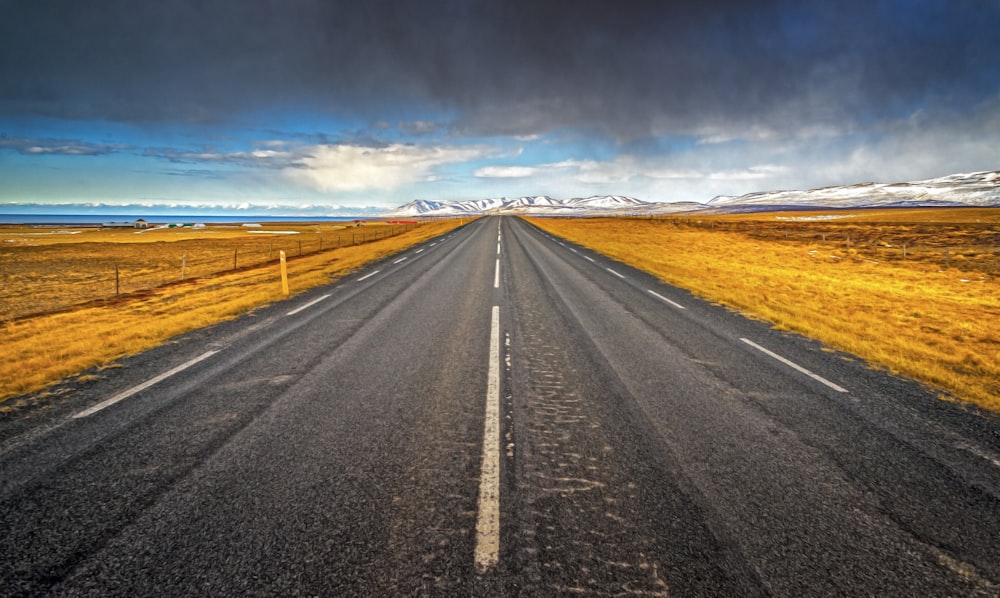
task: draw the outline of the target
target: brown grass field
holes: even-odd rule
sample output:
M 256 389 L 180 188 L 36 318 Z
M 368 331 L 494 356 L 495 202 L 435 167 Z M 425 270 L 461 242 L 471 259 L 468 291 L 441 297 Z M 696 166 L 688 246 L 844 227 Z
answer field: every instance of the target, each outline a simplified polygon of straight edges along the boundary
M 957 398 L 1000 413 L 1000 209 L 948 209 L 805 212 L 657 218 L 531 219 L 540 228 L 649 272 L 670 283 L 690 290 L 702 297 L 768 321 L 779 328 L 801 333 L 882 367 L 941 389 L 943 398 Z
M 114 360 L 156 346 L 177 335 L 233 317 L 282 298 L 277 251 L 287 251 L 289 285 L 292 294 L 338 279 L 368 263 L 458 227 L 461 221 L 451 220 L 404 226 L 372 225 L 355 229 L 335 229 L 329 224 L 272 225 L 262 230 L 303 230 L 299 235 L 248 233 L 244 230 L 227 228 L 171 229 L 136 235 L 130 230 L 85 230 L 77 234 L 15 235 L 36 232 L 51 233 L 61 229 L 1 228 L 0 239 L 20 239 L 15 243 L 5 243 L 0 258 L 4 314 L 0 319 L 0 343 L 5 351 L 0 366 L 0 412 L 14 410 L 30 399 L 2 402 L 12 397 L 33 392 L 92 367 L 115 367 Z M 143 274 L 133 286 L 126 286 L 116 297 L 113 270 L 116 263 L 122 271 Z M 232 269 L 234 247 L 237 252 L 238 269 Z M 303 246 L 303 256 L 298 256 L 299 240 Z M 325 248 L 318 252 L 320 234 Z M 180 280 L 183 260 L 187 270 Z M 92 289 L 99 277 L 100 291 Z M 252 263 L 254 251 L 260 259 Z
M 251 228 L 235 225 L 211 225 L 204 228 L 160 228 L 138 231 L 131 229 L 103 229 L 99 227 L 36 227 L 0 225 L 0 321 L 62 310 L 88 302 L 143 291 L 192 278 L 211 276 L 228 271 L 249 268 L 274 261 L 282 249 L 289 257 L 373 241 L 404 232 L 415 225 L 391 225 L 375 221 L 359 227 L 343 223 L 273 223 Z

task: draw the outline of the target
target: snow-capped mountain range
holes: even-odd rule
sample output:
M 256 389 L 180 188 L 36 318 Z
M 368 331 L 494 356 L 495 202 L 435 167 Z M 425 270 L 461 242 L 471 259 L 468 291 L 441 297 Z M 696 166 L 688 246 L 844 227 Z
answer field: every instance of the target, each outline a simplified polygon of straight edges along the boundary
M 546 214 L 553 215 L 562 214 L 571 215 L 598 212 L 606 213 L 626 211 L 633 211 L 647 207 L 651 203 L 629 197 L 621 196 L 597 196 L 564 200 L 557 199 L 547 196 L 526 196 L 514 198 L 507 197 L 464 201 L 444 201 L 416 200 L 399 207 L 386 214 L 389 217 L 426 216 L 454 216 L 492 214 Z
M 973 206 L 1000 206 L 1000 170 L 952 175 L 920 181 L 904 183 L 863 183 L 851 185 L 827 187 L 801 191 L 776 191 L 752 193 L 740 196 L 719 196 L 709 201 L 706 207 L 731 211 L 756 211 L 760 210 L 822 208 Z
M 1000 170 L 952 175 L 907 183 L 864 183 L 807 190 L 757 192 L 739 196 L 718 196 L 706 203 L 686 202 L 649 202 L 630 197 L 613 195 L 561 200 L 546 196 L 507 197 L 465 201 L 445 201 L 415 200 L 386 213 L 387 217 L 440 216 L 469 216 L 487 214 L 592 215 L 656 214 L 703 211 L 732 212 L 850 208 L 1000 206 Z

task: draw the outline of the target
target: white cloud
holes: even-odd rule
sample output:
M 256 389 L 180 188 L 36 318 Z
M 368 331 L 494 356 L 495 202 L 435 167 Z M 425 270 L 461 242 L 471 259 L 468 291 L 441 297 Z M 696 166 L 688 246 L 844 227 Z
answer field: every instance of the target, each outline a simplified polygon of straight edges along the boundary
M 532 176 L 539 172 L 539 168 L 520 166 L 487 166 L 478 169 L 474 172 L 474 176 L 480 178 L 523 178 Z
M 587 160 L 579 162 L 576 177 L 577 181 L 589 184 L 600 184 L 623 183 L 636 175 L 634 160 L 631 156 L 620 156 L 613 161 L 602 161 Z
M 744 180 L 751 180 L 770 179 L 784 174 L 788 172 L 788 168 L 776 165 L 758 165 L 740 169 L 724 170 L 708 173 L 703 177 L 712 180 L 722 180 L 726 181 L 733 180 L 737 181 Z
M 417 120 L 413 121 L 401 121 L 397 122 L 397 129 L 405 134 L 413 136 L 428 135 L 434 133 L 440 129 L 441 125 L 437 122 L 425 120 Z
M 615 184 L 623 184 L 636 179 L 654 179 L 663 180 L 701 178 L 704 174 L 696 170 L 674 166 L 664 159 L 641 158 L 631 155 L 620 155 L 612 160 L 604 161 L 587 160 L 579 161 L 570 160 L 554 164 L 553 167 L 576 169 L 574 177 L 577 182 L 596 185 Z
M 631 195 L 655 201 L 684 199 L 706 201 L 715 195 L 736 191 L 745 192 L 759 189 L 769 189 L 782 183 L 792 172 L 784 165 L 768 162 L 742 163 L 748 156 L 734 148 L 727 148 L 720 164 L 713 161 L 712 156 L 705 155 L 705 145 L 689 153 L 664 156 L 639 156 L 632 154 L 623 154 L 608 160 L 572 159 L 529 166 L 489 166 L 481 168 L 474 173 L 481 179 L 521 179 L 520 188 L 536 187 L 550 193 L 572 196 L 590 193 L 610 193 Z
M 651 179 L 666 180 L 686 180 L 703 178 L 704 174 L 696 170 L 689 169 L 669 168 L 663 169 L 652 169 L 643 172 L 643 175 Z
M 306 148 L 302 156 L 293 167 L 284 170 L 285 177 L 294 182 L 323 192 L 338 191 L 388 190 L 423 181 L 434 180 L 434 169 L 442 165 L 465 162 L 483 157 L 488 154 L 488 150 L 482 147 L 417 146 L 397 143 L 383 147 L 368 147 L 352 145 L 319 145 Z
M 285 152 L 281 152 L 273 150 L 255 150 L 249 153 L 253 158 L 260 159 L 268 159 L 281 158 L 287 155 Z

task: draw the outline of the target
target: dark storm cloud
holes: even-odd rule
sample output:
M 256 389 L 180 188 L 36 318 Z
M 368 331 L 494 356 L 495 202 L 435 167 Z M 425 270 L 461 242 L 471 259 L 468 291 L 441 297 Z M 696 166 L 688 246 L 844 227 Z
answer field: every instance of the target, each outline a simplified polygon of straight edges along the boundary
M 562 1 L 376 1 L 264 0 L 135 2 L 130 0 L 59 1 L 9 0 L 0 4 L 0 114 L 138 122 L 219 123 L 237 121 L 248 112 L 291 109 L 397 120 L 392 111 L 404 105 L 413 113 L 445 111 L 456 116 L 451 131 L 460 134 L 527 134 L 583 124 L 618 138 L 637 138 L 656 132 L 693 132 L 754 125 L 780 129 L 808 122 L 837 123 L 896 115 L 942 101 L 971 105 L 1000 91 L 1000 5 L 989 1 L 746 1 L 704 0 L 698 2 Z

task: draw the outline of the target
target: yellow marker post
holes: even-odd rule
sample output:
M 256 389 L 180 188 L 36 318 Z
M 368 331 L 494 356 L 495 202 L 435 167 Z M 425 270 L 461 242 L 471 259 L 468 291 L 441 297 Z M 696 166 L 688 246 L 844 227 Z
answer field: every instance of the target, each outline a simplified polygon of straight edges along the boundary
M 289 291 L 287 275 L 286 256 L 285 251 L 279 251 L 280 261 L 280 267 L 282 286 L 282 290 L 284 295 L 289 295 Z

